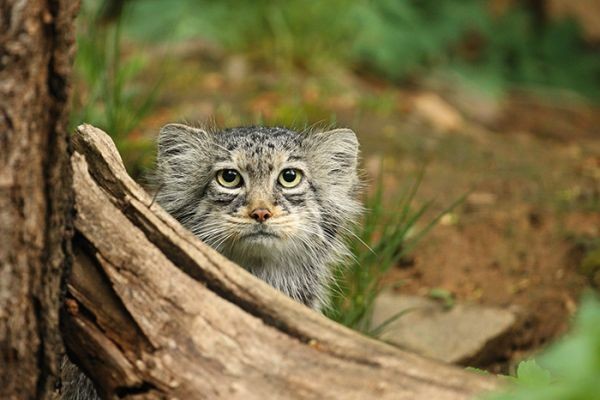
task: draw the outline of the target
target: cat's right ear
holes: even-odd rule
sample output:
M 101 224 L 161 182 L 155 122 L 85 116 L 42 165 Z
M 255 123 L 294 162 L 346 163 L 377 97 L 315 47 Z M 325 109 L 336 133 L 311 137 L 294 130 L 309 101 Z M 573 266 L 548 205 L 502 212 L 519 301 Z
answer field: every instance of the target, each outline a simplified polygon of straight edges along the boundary
M 210 137 L 209 133 L 202 129 L 181 124 L 172 123 L 162 127 L 158 137 L 158 150 L 157 159 L 159 163 L 186 153 L 191 150 L 196 152 L 203 153 L 209 147 Z

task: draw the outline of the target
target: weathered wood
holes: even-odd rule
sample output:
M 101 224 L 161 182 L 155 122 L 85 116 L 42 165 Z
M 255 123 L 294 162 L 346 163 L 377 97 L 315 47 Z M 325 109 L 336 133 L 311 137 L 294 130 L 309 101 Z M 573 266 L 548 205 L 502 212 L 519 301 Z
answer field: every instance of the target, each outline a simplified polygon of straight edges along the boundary
M 69 351 L 107 397 L 113 395 L 148 398 L 299 399 L 467 399 L 496 386 L 495 380 L 425 359 L 362 336 L 331 321 L 282 295 L 206 246 L 169 216 L 128 176 L 112 143 L 106 134 L 89 125 L 82 125 L 74 138 L 76 152 L 72 158 L 77 213 L 74 269 L 68 285 L 70 298 L 66 303 L 63 334 Z
M 74 20 L 79 2 L 75 0 L 5 0 L 0 2 L 0 399 L 43 399 L 52 397 L 63 343 L 58 329 L 61 300 L 61 281 L 70 259 L 70 221 L 72 213 L 72 191 L 67 126 L 69 111 L 70 75 L 75 45 Z

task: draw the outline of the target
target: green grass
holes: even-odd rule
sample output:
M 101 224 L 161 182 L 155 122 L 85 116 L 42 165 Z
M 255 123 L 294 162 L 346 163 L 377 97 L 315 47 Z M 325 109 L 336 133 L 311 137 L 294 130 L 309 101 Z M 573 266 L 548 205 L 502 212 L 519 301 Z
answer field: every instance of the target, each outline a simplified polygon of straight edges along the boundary
M 209 0 L 183 0 L 176 2 L 165 0 L 155 0 L 151 2 L 131 2 L 127 10 L 133 15 L 138 16 L 136 24 L 127 27 L 132 36 L 142 39 L 174 41 L 200 37 L 206 40 L 218 43 L 230 51 L 247 53 L 252 57 L 285 67 L 292 65 L 309 66 L 318 64 L 321 59 L 341 59 L 347 52 L 347 42 L 355 28 L 350 13 L 354 2 L 345 0 L 307 1 L 292 0 L 287 1 L 257 0 L 253 1 L 223 0 L 217 2 Z M 156 23 L 157 16 L 160 16 L 162 23 Z
M 77 55 L 74 66 L 75 89 L 70 120 L 71 129 L 82 123 L 89 123 L 99 127 L 111 135 L 120 151 L 126 165 L 133 176 L 139 176 L 142 170 L 151 166 L 154 149 L 153 140 L 133 139 L 129 135 L 152 110 L 155 103 L 160 82 L 148 84 L 140 81 L 148 61 L 139 54 L 131 54 L 125 57 L 122 47 L 122 27 L 123 21 L 119 19 L 112 23 L 104 24 L 98 23 L 99 7 L 97 2 L 84 2 L 78 21 Z
M 423 177 L 423 169 L 412 183 L 395 195 L 390 203 L 384 201 L 384 188 L 381 175 L 377 181 L 374 193 L 366 199 L 366 212 L 361 222 L 356 228 L 350 244 L 351 251 L 355 259 L 349 263 L 342 263 L 334 268 L 334 281 L 330 289 L 331 299 L 330 307 L 326 311 L 326 315 L 337 322 L 369 335 L 378 336 L 386 325 L 403 315 L 400 313 L 379 326 L 372 326 L 372 316 L 375 299 L 383 288 L 382 281 L 388 271 L 411 252 L 417 244 L 435 225 L 441 217 L 463 201 L 462 197 L 425 224 L 422 219 L 432 205 L 432 201 L 417 206 L 415 198 Z

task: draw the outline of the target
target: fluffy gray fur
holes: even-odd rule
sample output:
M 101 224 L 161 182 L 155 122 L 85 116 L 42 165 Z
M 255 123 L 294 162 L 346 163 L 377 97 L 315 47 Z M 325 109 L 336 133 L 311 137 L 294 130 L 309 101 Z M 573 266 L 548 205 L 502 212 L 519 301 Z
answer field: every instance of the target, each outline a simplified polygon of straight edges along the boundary
M 294 299 L 318 311 L 327 303 L 327 287 L 331 277 L 331 265 L 350 255 L 343 239 L 362 209 L 357 197 L 359 182 L 357 171 L 358 143 L 355 133 L 348 129 L 336 129 L 324 132 L 315 130 L 299 132 L 277 127 L 243 127 L 215 131 L 179 124 L 169 124 L 162 128 L 159 135 L 156 178 L 157 202 L 183 225 L 206 243 L 253 274 Z M 68 381 L 62 399 L 74 400 L 98 398 L 87 379 L 83 382 L 79 378 Z M 225 168 L 238 171 L 244 182 L 238 188 L 227 188 L 218 183 L 217 173 Z M 285 188 L 278 180 L 279 174 L 288 167 L 300 171 L 302 176 L 300 183 L 293 188 Z M 268 209 L 272 217 L 260 223 L 250 216 L 255 208 Z
M 277 127 L 248 127 L 211 131 L 179 124 L 171 124 L 162 128 L 158 139 L 157 202 L 199 238 L 261 279 L 291 297 L 314 309 L 319 309 L 326 303 L 326 288 L 331 276 L 330 265 L 349 254 L 342 238 L 361 210 L 357 197 L 359 182 L 357 172 L 358 144 L 355 133 L 348 129 L 337 129 L 325 132 L 313 131 L 299 132 Z M 243 179 L 243 185 L 235 189 L 228 189 L 219 184 L 215 178 L 218 170 L 231 169 L 238 171 Z M 288 189 L 278 183 L 278 176 L 285 168 L 293 168 L 302 172 L 302 180 L 298 186 Z M 261 224 L 248 216 L 255 207 L 263 207 L 273 212 L 273 217 Z
M 81 372 L 79 368 L 68 359 L 67 356 L 63 356 L 61 367 L 61 378 L 62 386 L 60 391 L 61 399 L 66 400 L 100 400 L 100 396 L 98 395 L 92 382 L 86 375 Z

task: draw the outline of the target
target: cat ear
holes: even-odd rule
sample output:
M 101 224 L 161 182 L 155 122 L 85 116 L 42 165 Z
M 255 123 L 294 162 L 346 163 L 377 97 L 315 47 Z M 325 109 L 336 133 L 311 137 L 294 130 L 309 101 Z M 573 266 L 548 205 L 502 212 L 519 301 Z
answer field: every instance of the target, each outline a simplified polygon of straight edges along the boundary
M 311 140 L 312 153 L 316 155 L 323 167 L 329 167 L 330 173 L 347 173 L 355 171 L 357 166 L 359 149 L 359 144 L 355 133 L 351 129 L 343 128 L 323 132 L 311 134 Z
M 202 129 L 181 124 L 172 123 L 161 128 L 158 138 L 158 150 L 157 159 L 159 163 L 166 161 L 171 158 L 179 156 L 191 150 L 197 153 L 203 153 L 209 148 L 210 140 L 210 136 L 206 131 Z

